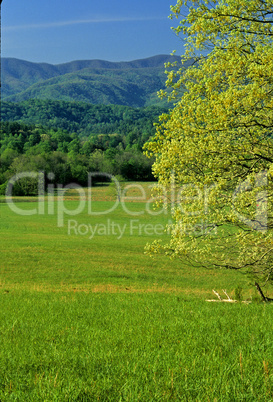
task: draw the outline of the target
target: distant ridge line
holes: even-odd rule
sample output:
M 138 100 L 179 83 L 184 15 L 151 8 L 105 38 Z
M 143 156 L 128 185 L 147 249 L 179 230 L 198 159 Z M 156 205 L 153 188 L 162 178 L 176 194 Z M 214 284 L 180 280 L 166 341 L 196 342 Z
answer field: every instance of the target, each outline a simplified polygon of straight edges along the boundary
M 3 57 L 2 60 L 3 64 L 20 63 L 26 66 L 49 66 L 54 67 L 59 70 L 63 70 L 69 66 L 80 66 L 81 69 L 90 67 L 93 68 L 108 68 L 112 69 L 127 68 L 144 68 L 159 67 L 161 63 L 163 67 L 165 62 L 179 61 L 181 58 L 178 56 L 167 55 L 161 54 L 163 55 L 157 55 L 146 58 L 131 60 L 133 61 L 119 61 L 117 62 L 100 59 L 73 60 L 69 62 L 55 64 L 44 62 L 34 62 L 16 58 L 9 57 L 7 58 Z
M 59 64 L 39 63 L 13 58 L 2 58 L 2 99 L 11 102 L 20 102 L 30 99 L 46 99 L 72 101 L 78 101 L 95 104 L 115 104 L 136 107 L 163 104 L 157 97 L 157 92 L 165 87 L 166 78 L 165 69 L 165 62 L 177 62 L 178 67 L 181 60 L 180 56 L 162 55 L 128 61 L 114 62 L 96 59 L 86 60 L 77 60 Z M 183 66 L 187 68 L 191 61 Z

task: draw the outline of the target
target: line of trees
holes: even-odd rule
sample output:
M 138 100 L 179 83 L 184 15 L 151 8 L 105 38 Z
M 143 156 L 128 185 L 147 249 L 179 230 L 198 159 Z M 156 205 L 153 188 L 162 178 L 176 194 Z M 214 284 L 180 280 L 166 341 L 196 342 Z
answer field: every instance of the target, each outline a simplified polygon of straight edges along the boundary
M 87 186 L 87 172 L 104 172 L 121 176 L 127 180 L 153 180 L 151 169 L 152 161 L 143 155 L 140 144 L 137 143 L 130 145 L 124 136 L 118 134 L 93 136 L 88 139 L 82 139 L 76 133 L 72 133 L 59 129 L 47 129 L 41 126 L 24 124 L 17 122 L 3 122 L 0 131 L 0 194 L 4 194 L 8 180 L 17 173 L 28 171 L 41 171 L 55 173 L 53 183 L 65 185 L 72 182 Z M 34 194 L 37 190 L 30 181 L 30 186 L 17 186 L 17 195 L 25 195 Z
M 121 135 L 126 141 L 126 145 L 132 145 L 136 143 L 141 147 L 154 133 L 154 122 L 158 121 L 158 116 L 163 112 L 169 110 L 160 107 L 154 106 L 143 108 L 134 108 L 126 106 L 116 105 L 96 105 L 79 102 L 70 102 L 50 100 L 31 99 L 20 103 L 7 102 L 3 101 L 1 105 L 1 121 L 17 121 L 27 124 L 38 124 L 50 128 L 56 128 L 64 130 L 70 133 L 76 133 L 82 138 L 87 138 L 101 134 L 105 134 L 112 135 L 113 133 Z

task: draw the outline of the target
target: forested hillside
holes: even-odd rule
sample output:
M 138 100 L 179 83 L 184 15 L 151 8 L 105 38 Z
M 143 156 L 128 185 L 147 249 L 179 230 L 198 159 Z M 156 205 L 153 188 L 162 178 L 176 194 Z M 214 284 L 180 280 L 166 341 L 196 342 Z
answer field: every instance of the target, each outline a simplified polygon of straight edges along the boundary
M 143 108 L 135 108 L 117 105 L 95 105 L 83 103 L 47 100 L 39 100 L 33 99 L 20 103 L 2 102 L 1 113 L 1 120 L 13 122 L 18 121 L 28 124 L 38 124 L 50 128 L 56 128 L 76 133 L 81 137 L 89 137 L 98 134 L 119 134 L 127 138 L 125 142 L 127 145 L 137 143 L 140 148 L 154 132 L 154 123 L 158 121 L 158 116 L 167 109 L 154 106 Z
M 85 102 L 95 104 L 115 104 L 136 107 L 142 107 L 157 104 L 164 106 L 164 102 L 158 99 L 156 92 L 165 87 L 165 63 L 179 61 L 179 57 L 164 55 L 158 55 L 150 58 L 128 62 L 112 62 L 97 60 L 76 61 L 58 65 L 54 65 L 43 63 L 33 63 L 22 60 L 6 58 L 2 58 L 2 99 L 14 102 L 19 102 L 30 99 L 47 99 Z
M 164 71 L 164 63 L 179 60 L 179 58 L 165 55 L 129 62 L 112 63 L 100 60 L 78 61 L 54 66 L 46 63 L 34 63 L 13 59 L 3 59 L 3 69 L 0 142 L 0 194 L 4 194 L 9 179 L 17 173 L 26 171 L 54 173 L 53 183 L 57 186 L 74 182 L 83 186 L 87 185 L 88 172 L 104 172 L 130 180 L 153 180 L 151 169 L 152 161 L 143 155 L 142 146 L 155 132 L 154 124 L 158 122 L 159 116 L 173 106 L 160 101 L 156 94 L 164 85 L 166 77 Z M 20 180 L 16 185 L 15 192 L 19 195 L 37 194 L 37 182 L 33 179 Z
M 159 115 L 168 110 L 157 106 L 152 106 L 145 108 L 135 108 L 118 105 L 94 105 L 81 102 L 70 102 L 51 100 L 42 100 L 33 99 L 19 103 L 2 102 L 1 113 L 0 148 L 0 194 L 4 195 L 9 179 L 18 173 L 26 171 L 36 172 L 41 171 L 54 174 L 53 184 L 56 186 L 77 183 L 83 186 L 87 185 L 88 172 L 104 172 L 130 180 L 153 180 L 151 169 L 152 163 L 142 152 L 142 146 L 155 131 L 154 123 L 158 122 Z M 12 194 L 23 195 L 35 195 L 37 191 L 37 179 L 25 179 L 17 182 Z

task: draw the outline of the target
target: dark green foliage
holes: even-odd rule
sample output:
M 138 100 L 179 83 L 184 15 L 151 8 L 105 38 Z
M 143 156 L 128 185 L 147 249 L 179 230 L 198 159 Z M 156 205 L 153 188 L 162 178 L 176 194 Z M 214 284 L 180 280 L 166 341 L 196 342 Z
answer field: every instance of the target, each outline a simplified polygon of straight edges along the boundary
M 158 121 L 158 116 L 168 109 L 152 106 L 145 108 L 134 108 L 125 106 L 113 105 L 93 105 L 80 102 L 70 102 L 60 101 L 31 99 L 17 104 L 9 102 L 2 102 L 1 113 L 1 121 L 18 121 L 29 124 L 36 124 L 43 125 L 50 128 L 56 128 L 66 130 L 71 133 L 76 132 L 81 137 L 88 137 L 94 134 L 108 134 L 112 136 L 108 138 L 110 146 L 116 147 L 120 141 L 117 142 L 113 134 L 119 134 L 126 137 L 125 146 L 136 144 L 140 147 L 147 141 L 150 136 L 154 134 L 154 122 Z
M 66 185 L 73 182 L 86 187 L 88 183 L 88 172 L 102 172 L 114 175 L 122 175 L 125 179 L 142 180 L 153 180 L 151 169 L 152 161 L 146 158 L 141 151 L 141 141 L 135 137 L 127 138 L 121 135 L 94 135 L 89 138 L 81 139 L 76 133 L 72 133 L 58 129 L 47 129 L 42 126 L 25 124 L 16 122 L 2 122 L 0 133 L 0 194 L 4 195 L 7 184 L 11 177 L 22 172 L 37 172 L 54 173 L 54 179 L 50 181 L 56 186 L 60 185 Z M 13 195 L 37 195 L 37 178 L 26 178 L 18 180 L 13 190 Z
M 239 284 L 235 289 L 235 300 L 242 301 L 243 299 L 243 289 Z

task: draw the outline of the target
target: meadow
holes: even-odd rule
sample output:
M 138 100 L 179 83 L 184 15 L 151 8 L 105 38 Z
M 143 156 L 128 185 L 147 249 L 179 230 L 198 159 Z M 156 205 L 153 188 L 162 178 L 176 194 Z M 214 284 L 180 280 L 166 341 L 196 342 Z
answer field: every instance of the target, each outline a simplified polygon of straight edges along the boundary
M 131 195 L 137 195 L 138 199 L 129 199 L 123 204 L 114 205 L 113 189 L 105 186 L 93 188 L 92 216 L 86 203 L 76 215 L 65 213 L 62 221 L 58 215 L 59 200 L 45 201 L 43 213 L 27 215 L 25 211 L 38 211 L 42 204 L 36 199 L 19 198 L 14 201 L 21 214 L 15 213 L 1 198 L 0 207 L 1 258 L 0 263 L 0 401 L 269 401 L 273 400 L 273 307 L 269 304 L 259 303 L 253 286 L 247 277 L 231 271 L 187 268 L 181 260 L 171 260 L 163 256 L 150 257 L 144 254 L 145 244 L 156 238 L 166 239 L 168 235 L 162 229 L 171 217 L 166 214 L 151 214 L 147 182 L 143 187 L 148 198 L 140 199 L 137 188 L 131 188 Z M 224 288 L 233 298 L 241 287 L 244 299 L 252 303 L 209 303 L 205 300 L 215 298 L 211 289 L 221 292 Z M 72 192 L 66 194 L 63 206 L 67 212 L 79 207 L 78 195 Z

